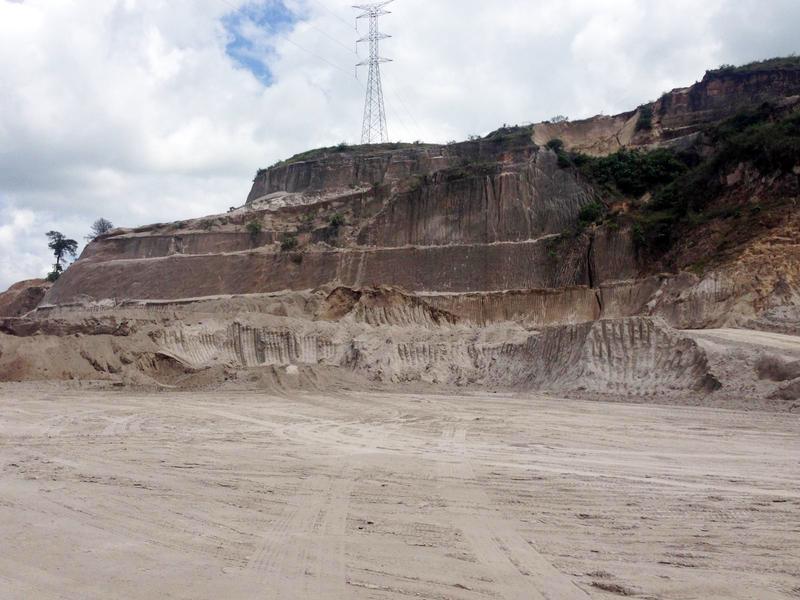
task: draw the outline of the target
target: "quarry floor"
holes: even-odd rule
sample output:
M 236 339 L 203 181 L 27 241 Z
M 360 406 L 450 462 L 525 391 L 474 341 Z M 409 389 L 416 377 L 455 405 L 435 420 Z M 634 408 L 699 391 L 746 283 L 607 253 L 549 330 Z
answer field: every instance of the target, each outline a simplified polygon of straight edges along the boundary
M 288 399 L 249 393 L 136 394 L 131 392 L 64 391 L 53 387 L 2 385 L 0 391 L 0 589 L 1 599 L 399 599 L 406 598 L 447 599 L 564 600 L 629 596 L 654 599 L 771 599 L 800 597 L 800 417 L 713 409 L 581 402 L 541 396 L 475 394 L 458 397 L 344 392 L 334 395 L 297 394 Z

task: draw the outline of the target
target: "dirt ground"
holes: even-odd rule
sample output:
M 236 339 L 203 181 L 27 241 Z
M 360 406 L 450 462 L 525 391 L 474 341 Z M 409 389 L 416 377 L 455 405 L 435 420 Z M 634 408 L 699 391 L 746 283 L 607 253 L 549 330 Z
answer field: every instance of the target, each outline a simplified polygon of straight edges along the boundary
M 613 404 L 513 395 L 430 396 L 365 393 L 273 397 L 252 393 L 135 394 L 130 392 L 65 391 L 53 386 L 2 385 L 0 391 L 0 589 L 1 599 L 355 599 L 564 600 L 629 596 L 654 599 L 771 599 L 800 597 L 800 419 L 796 415 L 739 412 L 714 409 Z

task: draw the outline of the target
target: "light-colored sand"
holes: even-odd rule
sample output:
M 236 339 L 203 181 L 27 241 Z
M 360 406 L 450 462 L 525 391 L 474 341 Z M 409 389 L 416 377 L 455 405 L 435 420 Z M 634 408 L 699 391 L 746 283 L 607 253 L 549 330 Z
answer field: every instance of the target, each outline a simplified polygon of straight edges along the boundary
M 737 346 L 746 345 L 781 351 L 786 351 L 800 355 L 800 336 L 789 335 L 746 329 L 708 329 L 685 332 L 699 339 L 706 339 L 722 343 L 732 343 Z
M 55 388 L 2 386 L 0 400 L 0 599 L 15 599 L 356 599 L 564 600 L 634 595 L 641 598 L 765 600 L 800 597 L 800 420 L 794 415 L 578 402 L 552 398 L 487 395 L 460 397 L 364 394 L 302 395 L 289 399 L 252 394 L 182 394 L 136 395 L 129 392 L 57 392 Z

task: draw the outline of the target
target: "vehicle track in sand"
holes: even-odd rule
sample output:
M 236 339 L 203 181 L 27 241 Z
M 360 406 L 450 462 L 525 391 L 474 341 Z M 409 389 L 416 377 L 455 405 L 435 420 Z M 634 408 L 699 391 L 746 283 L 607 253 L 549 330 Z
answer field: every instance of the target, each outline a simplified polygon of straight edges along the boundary
M 442 434 L 441 451 L 447 458 L 439 462 L 437 482 L 455 526 L 463 532 L 469 543 L 471 549 L 486 572 L 493 580 L 495 590 L 503 600 L 586 600 L 590 597 L 562 573 L 557 570 L 522 537 L 512 523 L 503 517 L 496 508 L 477 480 L 466 447 L 467 429 L 456 425 L 446 426 Z
M 622 593 L 662 600 L 774 600 L 795 598 L 800 582 L 800 422 L 794 415 L 661 406 L 638 406 L 519 395 L 470 394 L 459 397 L 368 393 L 302 394 L 289 398 L 249 393 L 141 394 L 67 391 L 58 395 L 30 387 L 0 386 L 0 599 L 182 598 L 360 600 L 529 600 L 612 599 Z

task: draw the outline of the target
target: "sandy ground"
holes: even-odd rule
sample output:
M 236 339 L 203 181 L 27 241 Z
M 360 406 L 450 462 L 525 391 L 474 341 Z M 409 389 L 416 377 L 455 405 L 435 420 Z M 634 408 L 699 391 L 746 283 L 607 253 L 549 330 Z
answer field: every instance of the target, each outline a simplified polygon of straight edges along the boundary
M 290 399 L 251 394 L 145 394 L 71 391 L 0 385 L 0 599 L 396 599 L 407 598 L 448 599 L 563 600 L 628 596 L 655 599 L 771 599 L 800 597 L 800 420 L 796 416 L 690 408 L 591 403 L 552 398 L 488 395 L 459 397 L 350 393 L 335 396 L 299 395 Z
M 733 344 L 735 347 L 752 346 L 800 355 L 800 336 L 796 336 L 745 329 L 707 329 L 705 330 L 692 330 L 683 332 L 696 338 L 711 340 L 721 343 Z

